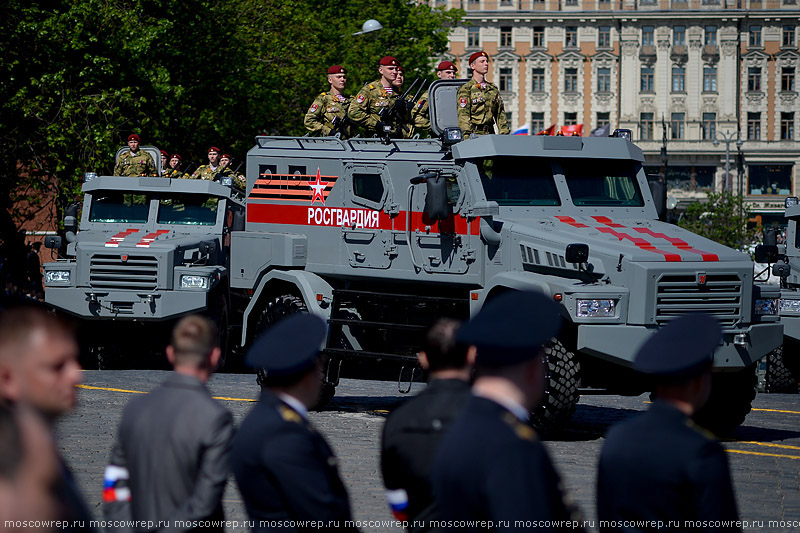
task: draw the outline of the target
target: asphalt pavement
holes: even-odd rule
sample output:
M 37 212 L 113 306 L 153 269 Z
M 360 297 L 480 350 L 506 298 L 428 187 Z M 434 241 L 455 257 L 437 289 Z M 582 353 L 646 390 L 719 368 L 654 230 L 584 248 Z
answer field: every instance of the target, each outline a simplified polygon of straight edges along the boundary
M 728 452 L 743 526 L 754 531 L 800 531 L 800 395 L 759 394 L 745 422 L 724 445 Z M 399 531 L 385 502 L 379 467 L 380 432 L 386 415 L 408 396 L 398 393 L 398 383 L 369 381 L 342 380 L 335 398 L 324 410 L 311 413 L 310 419 L 332 445 L 340 460 L 340 472 L 349 490 L 355 518 L 365 532 Z M 163 380 L 167 372 L 150 370 L 85 371 L 76 411 L 58 424 L 59 446 L 74 472 L 97 519 L 102 520 L 101 499 L 103 475 L 123 407 L 134 394 L 148 392 Z M 591 530 L 596 530 L 595 489 L 596 468 L 605 433 L 611 425 L 648 408 L 647 396 L 626 397 L 600 395 L 582 397 L 575 415 L 563 432 L 545 442 L 567 488 L 580 507 Z M 258 394 L 254 374 L 218 374 L 210 382 L 211 390 L 233 414 L 238 425 L 249 411 Z M 230 532 L 246 531 L 247 514 L 232 478 L 225 492 L 224 503 Z M 423 385 L 415 384 L 410 394 L 420 391 Z

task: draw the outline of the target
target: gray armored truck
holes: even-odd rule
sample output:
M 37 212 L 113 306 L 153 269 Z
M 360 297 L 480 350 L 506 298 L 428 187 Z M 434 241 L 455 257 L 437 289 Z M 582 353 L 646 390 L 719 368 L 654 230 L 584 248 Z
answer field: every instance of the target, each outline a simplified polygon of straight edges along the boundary
M 65 216 L 66 236 L 66 254 L 56 261 L 44 264 L 45 297 L 48 304 L 81 320 L 80 334 L 84 343 L 101 367 L 122 356 L 135 363 L 151 353 L 162 353 L 173 320 L 189 313 L 206 313 L 217 321 L 221 330 L 221 341 L 227 355 L 230 305 L 229 282 L 230 232 L 244 228 L 244 204 L 231 187 L 212 181 L 151 177 L 93 177 L 83 185 L 84 199 L 79 222 L 74 209 Z M 60 238 L 50 238 L 47 247 L 61 249 Z
M 765 239 L 766 245 L 757 247 L 756 252 L 756 261 L 769 264 L 773 262 L 772 273 L 780 278 L 781 291 L 780 308 L 780 321 L 784 328 L 783 345 L 769 355 L 766 362 L 765 390 L 769 392 L 786 393 L 798 393 L 798 381 L 800 381 L 800 234 L 798 230 L 798 220 L 800 220 L 800 206 L 796 197 L 787 198 L 785 215 L 788 222 L 785 241 L 780 245 L 774 244 L 774 234 Z M 768 248 L 774 248 L 774 254 L 770 256 Z
M 438 81 L 430 88 L 433 139 L 321 138 L 258 137 L 247 157 L 248 193 L 245 231 L 232 233 L 230 289 L 253 294 L 242 314 L 242 345 L 251 341 L 259 332 L 289 313 L 313 312 L 327 320 L 328 387 L 334 386 L 340 373 L 356 373 L 368 364 L 397 369 L 401 380 L 410 380 L 422 331 L 438 316 L 470 317 L 488 300 L 505 291 L 537 289 L 561 304 L 566 327 L 547 350 L 548 379 L 545 403 L 533 414 L 540 427 L 559 426 L 572 416 L 580 392 L 642 393 L 649 386 L 630 369 L 637 348 L 661 325 L 679 316 L 703 311 L 717 317 L 724 329 L 724 339 L 715 356 L 715 394 L 701 418 L 710 428 L 728 431 L 743 421 L 755 393 L 755 363 L 781 343 L 782 331 L 777 315 L 778 291 L 753 283 L 753 264 L 748 256 L 660 221 L 642 166 L 643 153 L 626 138 L 601 138 L 488 135 L 462 140 L 457 126 L 455 90 L 463 81 Z

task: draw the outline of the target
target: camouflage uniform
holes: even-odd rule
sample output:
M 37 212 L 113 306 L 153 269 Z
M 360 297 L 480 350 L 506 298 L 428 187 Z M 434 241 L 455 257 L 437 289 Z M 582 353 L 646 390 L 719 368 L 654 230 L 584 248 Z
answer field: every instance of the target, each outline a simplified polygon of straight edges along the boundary
M 510 130 L 505 113 L 502 99 L 497 86 L 487 81 L 484 86 L 471 79 L 459 89 L 457 95 L 458 125 L 467 139 L 469 135 L 494 134 L 494 124 L 497 123 L 499 134 L 509 134 Z
M 226 166 L 220 173 L 220 177 L 225 176 L 229 176 L 233 178 L 233 185 L 237 188 L 242 190 L 246 190 L 246 185 L 247 185 L 245 176 Z
M 413 122 L 414 128 L 422 134 L 427 133 L 430 129 L 429 105 L 428 104 L 429 95 L 428 90 L 425 90 L 417 102 L 416 101 L 411 112 L 411 117 Z
M 185 173 L 179 170 L 171 168 L 167 168 L 163 173 L 163 177 L 167 178 L 174 179 L 188 178 L 189 176 Z
M 364 86 L 350 104 L 347 114 L 351 121 L 359 125 L 370 132 L 374 132 L 380 119 L 378 113 L 381 109 L 389 107 L 393 105 L 398 96 L 395 92 L 388 93 L 381 83 L 381 79 Z M 392 134 L 396 133 L 396 126 L 392 124 Z
M 138 150 L 135 155 L 128 150 L 120 155 L 114 168 L 113 175 L 116 176 L 133 177 L 146 176 L 158 176 L 156 169 L 155 164 L 151 155 L 143 150 Z
M 198 167 L 191 176 L 187 176 L 191 179 L 216 180 L 222 169 L 219 165 L 213 170 L 209 164 L 205 164 Z
M 320 133 L 324 136 L 329 136 L 334 127 L 333 122 L 334 117 L 339 117 L 342 121 L 346 116 L 352 98 L 342 95 L 335 95 L 324 92 L 317 96 L 305 115 L 304 124 L 307 130 L 313 133 Z M 348 124 L 337 129 L 343 139 L 350 136 L 350 128 Z

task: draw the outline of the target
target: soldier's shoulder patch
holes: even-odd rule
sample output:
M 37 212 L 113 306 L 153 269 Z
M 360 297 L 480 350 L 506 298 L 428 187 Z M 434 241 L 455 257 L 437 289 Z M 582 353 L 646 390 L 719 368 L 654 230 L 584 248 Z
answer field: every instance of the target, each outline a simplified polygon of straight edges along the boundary
M 297 423 L 302 423 L 302 417 L 298 413 L 291 409 L 283 405 L 279 405 L 278 408 L 279 413 L 284 420 L 288 422 Z
M 320 96 L 326 96 L 327 93 L 326 92 L 322 92 L 321 94 L 320 92 Z
M 459 105 L 460 107 L 465 108 L 467 104 L 468 100 L 467 98 L 463 97 L 462 96 L 459 100 Z
M 359 93 L 356 99 L 357 103 L 362 103 L 365 101 L 366 97 L 363 93 Z
M 371 90 L 375 89 L 374 85 L 373 84 L 369 84 L 368 86 Z
M 313 113 L 314 112 L 318 109 L 318 106 L 316 102 L 315 103 L 314 102 L 310 108 L 309 107 L 309 112 Z
M 512 414 L 507 412 L 503 417 L 503 421 L 508 424 L 517 436 L 519 438 L 523 440 L 535 441 L 537 437 L 533 428 L 523 423 Z

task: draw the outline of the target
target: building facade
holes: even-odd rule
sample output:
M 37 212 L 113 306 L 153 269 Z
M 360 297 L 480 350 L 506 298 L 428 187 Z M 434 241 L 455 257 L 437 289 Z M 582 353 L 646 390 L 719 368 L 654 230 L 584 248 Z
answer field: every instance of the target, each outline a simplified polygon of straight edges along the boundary
M 603 125 L 633 130 L 634 141 L 644 150 L 648 174 L 666 174 L 668 193 L 680 206 L 705 196 L 708 191 L 728 189 L 742 194 L 757 221 L 767 223 L 782 219 L 785 196 L 800 195 L 797 166 L 800 162 L 800 112 L 796 77 L 800 75 L 798 44 L 799 0 L 445 0 L 432 0 L 431 6 L 465 9 L 467 24 L 450 32 L 450 54 L 463 78 L 468 75 L 467 57 L 481 48 L 493 58 L 489 78 L 500 87 L 512 127 L 529 124 L 533 133 L 557 125 L 584 124 L 584 135 Z

